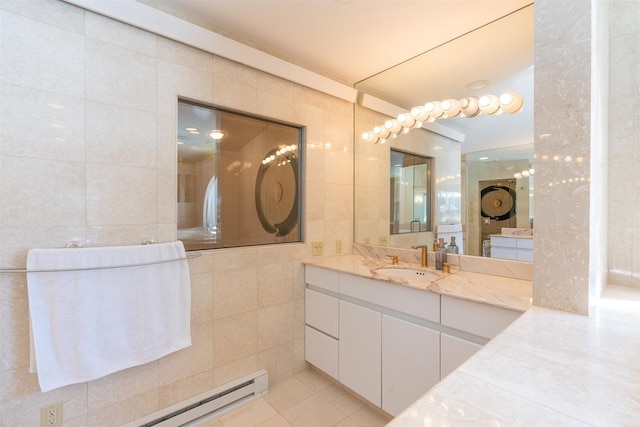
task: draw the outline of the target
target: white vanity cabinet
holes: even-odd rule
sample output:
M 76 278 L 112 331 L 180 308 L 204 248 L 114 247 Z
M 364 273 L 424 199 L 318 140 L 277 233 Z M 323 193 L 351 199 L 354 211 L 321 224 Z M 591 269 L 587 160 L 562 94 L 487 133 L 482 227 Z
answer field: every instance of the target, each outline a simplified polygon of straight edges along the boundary
M 533 257 L 533 238 L 504 237 L 498 236 L 491 236 L 491 257 L 510 260 L 525 261 L 532 261 Z
M 339 312 L 340 316 L 339 341 L 339 381 L 375 405 L 381 406 L 381 313 L 346 301 L 340 301 Z
M 472 355 L 519 316 L 520 312 L 439 294 L 429 291 L 307 265 L 305 271 L 306 291 L 305 359 L 369 401 L 392 415 L 397 415 Z
M 440 380 L 440 333 L 424 326 L 383 314 L 382 319 L 382 409 L 395 417 L 426 392 Z

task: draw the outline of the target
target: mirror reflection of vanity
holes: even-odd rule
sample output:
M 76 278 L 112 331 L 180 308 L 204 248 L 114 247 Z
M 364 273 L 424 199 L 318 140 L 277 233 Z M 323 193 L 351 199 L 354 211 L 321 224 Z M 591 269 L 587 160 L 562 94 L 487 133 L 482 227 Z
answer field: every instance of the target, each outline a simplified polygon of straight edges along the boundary
M 463 254 L 482 256 L 502 257 L 499 249 L 492 255 L 485 242 L 504 230 L 509 244 L 521 239 L 532 243 L 533 209 L 533 4 L 361 82 L 355 86 L 362 95 L 355 111 L 355 220 L 354 241 L 358 243 L 406 248 L 417 245 L 431 245 L 440 230 L 461 225 Z M 377 145 L 360 139 L 361 134 L 411 108 L 428 102 L 494 94 L 499 96 L 508 91 L 518 92 L 525 100 L 525 107 L 520 114 L 445 119 L 424 125 L 429 129 L 414 129 Z M 407 233 L 394 234 L 392 190 L 392 153 L 397 151 L 432 158 L 430 179 L 431 193 L 427 201 L 432 216 L 427 224 L 402 224 Z
M 530 173 L 533 163 L 533 144 L 520 145 L 466 153 L 462 154 L 461 164 L 462 170 L 462 184 L 463 216 L 465 220 L 466 254 L 479 256 L 488 255 L 502 258 L 509 257 L 509 255 L 502 256 L 498 253 L 483 254 L 483 242 L 491 240 L 491 236 L 502 233 L 502 228 L 510 229 L 510 238 L 531 238 L 533 226 L 533 191 L 534 175 Z M 523 170 L 529 172 L 528 176 L 515 177 L 516 172 L 522 174 Z M 517 245 L 519 241 L 508 242 Z

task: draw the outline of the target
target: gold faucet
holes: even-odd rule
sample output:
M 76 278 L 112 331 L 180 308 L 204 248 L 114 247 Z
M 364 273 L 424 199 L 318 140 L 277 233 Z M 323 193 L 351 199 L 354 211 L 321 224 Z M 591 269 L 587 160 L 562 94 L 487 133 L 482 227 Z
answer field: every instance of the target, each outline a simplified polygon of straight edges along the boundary
M 386 255 L 391 258 L 392 258 L 392 265 L 399 265 L 398 255 Z
M 446 274 L 450 274 L 451 270 L 450 267 L 453 266 L 458 266 L 458 264 L 455 264 L 446 262 L 444 263 L 443 264 L 443 273 Z
M 422 245 L 420 246 L 413 246 L 410 248 L 415 249 L 421 249 L 421 267 L 428 267 L 427 258 L 428 245 Z

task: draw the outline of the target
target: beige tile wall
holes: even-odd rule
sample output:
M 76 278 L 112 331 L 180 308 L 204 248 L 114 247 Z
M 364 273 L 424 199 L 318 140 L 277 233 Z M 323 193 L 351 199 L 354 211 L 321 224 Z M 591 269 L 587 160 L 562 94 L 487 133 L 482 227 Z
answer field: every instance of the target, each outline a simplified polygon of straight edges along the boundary
M 325 254 L 335 253 L 337 239 L 343 242 L 343 252 L 351 252 L 353 197 L 353 108 L 351 104 L 55 0 L 8 0 L 0 2 L 0 121 L 0 267 L 23 267 L 29 247 L 61 247 L 74 238 L 89 246 L 137 244 L 146 236 L 165 242 L 176 239 L 176 95 L 307 126 L 305 224 L 306 243 L 212 251 L 190 262 L 192 285 L 192 347 L 146 365 L 126 370 L 89 383 L 74 385 L 40 394 L 36 376 L 28 372 L 28 307 L 25 275 L 0 275 L 0 426 L 39 425 L 40 407 L 62 400 L 65 426 L 118 425 L 259 369 L 268 369 L 272 385 L 304 369 L 304 305 L 302 257 L 310 255 L 311 241 L 323 241 Z

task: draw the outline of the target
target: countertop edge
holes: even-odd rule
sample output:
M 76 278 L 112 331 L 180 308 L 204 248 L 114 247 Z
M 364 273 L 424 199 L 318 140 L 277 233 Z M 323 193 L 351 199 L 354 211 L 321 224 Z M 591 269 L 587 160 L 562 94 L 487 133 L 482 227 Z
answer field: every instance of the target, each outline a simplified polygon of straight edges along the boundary
M 353 254 L 351 255 L 337 255 L 312 259 L 302 259 L 303 264 L 381 281 L 388 283 L 462 299 L 524 313 L 532 306 L 532 282 L 522 279 L 508 278 L 480 273 L 456 270 L 450 275 L 445 275 L 427 283 L 374 273 L 374 269 L 393 266 L 386 260 Z M 510 303 L 504 301 L 505 294 L 495 287 L 486 284 L 475 286 L 471 283 L 474 277 L 492 277 L 496 281 L 510 281 L 519 286 L 528 288 L 527 295 L 509 297 L 518 300 Z M 456 275 L 461 275 L 468 278 L 468 284 L 458 284 L 452 283 L 457 280 Z M 419 266 L 405 263 L 392 267 L 419 268 Z

